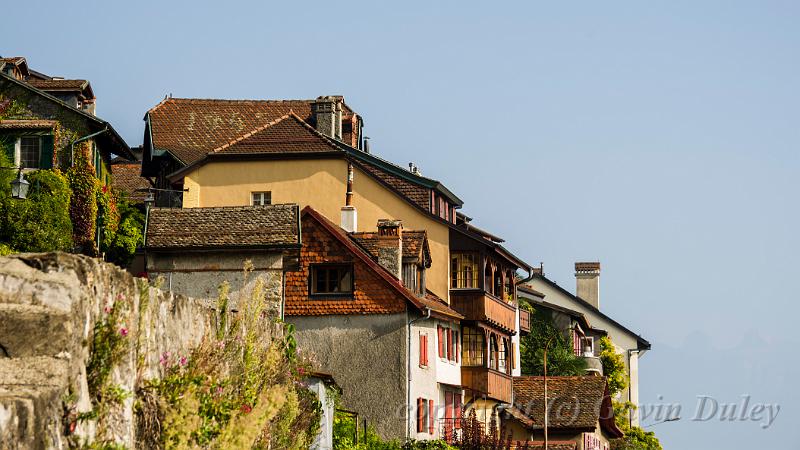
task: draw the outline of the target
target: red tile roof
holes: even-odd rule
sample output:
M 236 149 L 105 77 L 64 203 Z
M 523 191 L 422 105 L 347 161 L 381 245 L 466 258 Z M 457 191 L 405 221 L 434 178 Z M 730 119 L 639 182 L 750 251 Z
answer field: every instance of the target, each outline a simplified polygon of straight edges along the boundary
M 317 132 L 294 113 L 290 113 L 281 117 L 213 150 L 216 153 L 245 153 L 249 154 L 262 153 L 333 152 L 338 153 L 342 152 L 331 141 Z
M 54 127 L 57 122 L 53 120 L 42 120 L 36 119 L 32 120 L 16 119 L 6 119 L 4 120 L 0 120 L 0 129 L 50 129 Z
M 621 437 L 621 432 L 615 425 L 606 379 L 598 376 L 574 376 L 562 377 L 547 377 L 549 415 L 548 427 L 554 428 L 595 430 L 599 421 L 603 430 L 615 437 Z M 522 376 L 513 378 L 514 406 L 525 414 L 537 428 L 543 427 L 544 409 L 544 377 L 532 376 Z
M 169 151 L 183 163 L 187 165 L 196 161 L 206 154 L 231 142 L 242 136 L 293 112 L 303 121 L 313 124 L 311 106 L 314 100 L 231 100 L 167 98 L 148 112 L 150 120 L 154 148 Z M 344 104 L 344 114 L 353 114 L 352 110 Z
M 430 251 L 428 245 L 426 231 L 402 230 L 403 259 L 422 261 L 430 260 Z M 355 241 L 371 255 L 373 259 L 377 261 L 378 255 L 378 232 L 356 232 L 349 235 Z
M 434 315 L 453 319 L 463 319 L 462 315 L 452 309 L 441 299 L 429 292 L 424 298 L 420 298 L 405 288 L 397 278 L 386 269 L 376 263 L 368 253 L 355 244 L 349 234 L 311 207 L 305 207 L 302 212 L 303 246 L 301 253 L 301 271 L 287 273 L 286 294 L 286 315 L 382 314 L 404 312 L 408 302 L 420 311 L 430 308 Z M 309 296 L 308 291 L 309 267 L 313 263 L 354 263 L 355 290 L 352 297 L 346 298 L 337 297 L 323 298 Z
M 279 205 L 196 208 L 151 208 L 149 212 L 145 245 L 149 250 L 162 249 L 169 249 L 250 248 L 276 248 L 300 245 L 299 206 L 291 204 Z
M 81 91 L 89 85 L 89 81 L 83 80 L 57 79 L 42 80 L 32 78 L 27 80 L 27 83 L 41 90 L 48 91 L 69 91 L 76 90 Z
M 147 178 L 140 176 L 141 170 L 141 162 L 117 162 L 112 164 L 111 168 L 112 172 L 112 186 L 117 190 L 125 193 L 129 199 L 135 202 L 143 202 L 146 195 L 147 189 L 153 187 L 151 183 Z

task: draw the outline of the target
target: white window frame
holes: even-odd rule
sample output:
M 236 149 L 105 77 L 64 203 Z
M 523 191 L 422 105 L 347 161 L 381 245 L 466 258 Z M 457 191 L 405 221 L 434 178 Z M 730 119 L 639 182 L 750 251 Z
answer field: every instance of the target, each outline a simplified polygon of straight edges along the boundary
M 257 206 L 268 205 L 272 204 L 271 201 L 271 191 L 251 191 L 250 202 L 251 206 Z M 265 195 L 268 195 L 268 202 L 264 204 Z M 256 203 L 256 198 L 257 194 L 259 197 L 259 201 L 260 202 Z
M 586 356 L 594 356 L 594 337 L 590 336 L 586 336 L 584 337 L 583 338 L 583 355 Z

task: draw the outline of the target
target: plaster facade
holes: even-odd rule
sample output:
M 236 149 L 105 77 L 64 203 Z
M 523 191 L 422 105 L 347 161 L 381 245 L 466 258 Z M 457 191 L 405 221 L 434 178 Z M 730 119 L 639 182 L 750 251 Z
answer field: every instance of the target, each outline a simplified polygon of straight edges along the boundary
M 336 158 L 224 162 L 210 162 L 185 176 L 183 207 L 199 207 L 249 205 L 251 192 L 270 191 L 273 204 L 284 203 L 297 203 L 302 208 L 309 205 L 327 217 L 335 219 L 340 217 L 347 187 L 347 161 Z M 441 298 L 449 299 L 449 230 L 447 225 L 439 222 L 413 206 L 406 200 L 384 186 L 356 167 L 354 171 L 353 204 L 357 210 L 358 220 L 357 231 L 373 230 L 379 219 L 402 219 L 404 228 L 426 230 L 433 264 L 427 271 L 427 288 Z

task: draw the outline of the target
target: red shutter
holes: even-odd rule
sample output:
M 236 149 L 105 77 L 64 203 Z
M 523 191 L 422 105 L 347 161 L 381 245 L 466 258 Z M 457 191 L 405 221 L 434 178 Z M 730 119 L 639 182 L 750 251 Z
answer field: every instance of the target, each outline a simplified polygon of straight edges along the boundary
M 425 427 L 424 420 L 424 413 L 425 407 L 423 398 L 418 398 L 417 403 L 417 432 L 424 432 Z
M 426 365 L 424 354 L 425 350 L 424 338 L 426 337 L 422 334 L 420 334 L 419 337 L 419 363 L 422 367 Z
M 445 418 L 449 426 L 449 420 L 454 418 L 454 397 L 453 393 L 449 391 L 445 391 Z
M 444 337 L 443 328 L 440 326 L 438 326 L 438 356 L 441 358 L 445 357 L 444 356 Z
M 435 425 L 434 406 L 434 402 L 432 399 L 428 401 L 429 403 L 429 432 L 430 434 L 434 434 Z
M 427 366 L 429 362 L 428 353 L 428 338 L 427 340 L 428 335 L 426 333 L 424 336 L 423 334 L 424 340 L 424 357 L 425 365 Z

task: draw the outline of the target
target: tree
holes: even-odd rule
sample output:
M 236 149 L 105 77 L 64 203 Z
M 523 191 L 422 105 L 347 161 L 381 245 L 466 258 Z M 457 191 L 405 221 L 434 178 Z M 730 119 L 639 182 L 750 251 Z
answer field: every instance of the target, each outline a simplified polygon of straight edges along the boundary
M 547 362 L 548 376 L 576 376 L 585 374 L 586 364 L 584 359 L 574 354 L 571 344 L 567 338 L 567 334 L 557 328 L 549 312 L 536 310 L 526 305 L 526 309 L 531 310 L 531 332 L 520 340 L 520 356 L 522 374 L 544 376 L 544 347 L 549 343 L 547 354 Z
M 607 378 L 610 395 L 613 398 L 628 386 L 628 378 L 624 358 L 622 354 L 616 352 L 615 346 L 608 336 L 604 336 L 599 341 L 601 351 L 600 358 L 603 368 L 603 375 Z
M 612 440 L 611 445 L 612 450 L 663 450 L 663 448 L 653 432 L 649 432 L 637 427 L 631 427 L 624 430 L 626 435 L 623 438 Z

